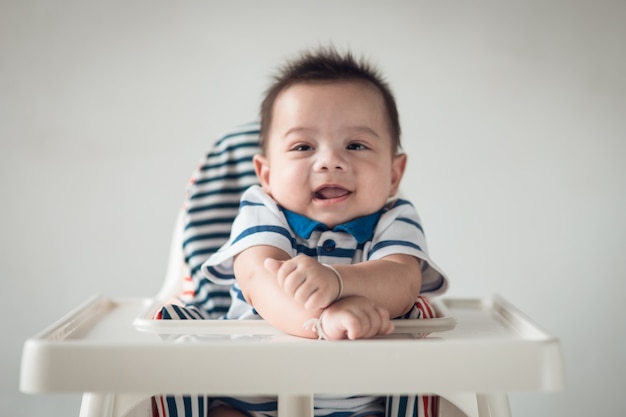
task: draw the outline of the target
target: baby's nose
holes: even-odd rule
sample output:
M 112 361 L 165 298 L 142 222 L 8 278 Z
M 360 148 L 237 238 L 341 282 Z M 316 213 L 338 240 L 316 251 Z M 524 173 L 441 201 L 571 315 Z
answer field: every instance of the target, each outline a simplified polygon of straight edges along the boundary
M 345 170 L 347 166 L 346 161 L 340 152 L 336 150 L 332 149 L 329 149 L 318 152 L 318 157 L 316 163 L 316 169 L 322 171 L 341 170 Z

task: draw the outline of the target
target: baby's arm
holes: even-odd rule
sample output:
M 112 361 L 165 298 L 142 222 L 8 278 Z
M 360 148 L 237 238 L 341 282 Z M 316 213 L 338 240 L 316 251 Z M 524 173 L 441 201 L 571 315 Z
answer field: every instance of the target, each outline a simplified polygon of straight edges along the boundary
M 372 301 L 377 305 L 386 309 L 392 319 L 404 315 L 413 307 L 420 293 L 422 280 L 420 262 L 415 256 L 400 254 L 393 254 L 378 260 L 372 260 L 350 265 L 334 265 L 335 269 L 339 272 L 343 280 L 343 297 L 360 296 Z
M 313 329 L 304 327 L 305 323 L 312 319 L 319 318 L 324 308 L 306 309 L 303 304 L 298 302 L 279 285 L 276 274 L 267 269 L 264 264 L 265 259 L 272 258 L 281 261 L 289 261 L 289 255 L 279 249 L 268 246 L 254 246 L 238 254 L 234 262 L 234 271 L 245 298 L 259 313 L 266 320 L 276 327 L 290 334 L 303 337 L 316 338 L 317 334 Z M 362 297 L 348 297 L 338 301 L 330 307 L 324 315 L 324 324 L 328 330 L 328 337 L 332 339 L 372 337 L 379 334 L 387 334 L 393 329 L 386 309 L 378 307 L 375 303 Z M 331 270 L 327 270 L 330 275 L 334 274 Z M 336 278 L 330 277 L 336 283 Z
M 339 297 L 358 296 L 367 298 L 379 306 L 386 308 L 392 318 L 401 316 L 412 308 L 419 294 L 421 283 L 421 273 L 419 261 L 415 257 L 408 255 L 391 255 L 379 260 L 375 260 L 349 265 L 334 265 L 334 269 L 339 272 L 341 283 L 333 271 L 312 258 L 304 256 L 298 256 L 286 261 L 266 260 L 264 265 L 277 276 L 278 285 L 298 303 L 310 310 L 324 309 Z

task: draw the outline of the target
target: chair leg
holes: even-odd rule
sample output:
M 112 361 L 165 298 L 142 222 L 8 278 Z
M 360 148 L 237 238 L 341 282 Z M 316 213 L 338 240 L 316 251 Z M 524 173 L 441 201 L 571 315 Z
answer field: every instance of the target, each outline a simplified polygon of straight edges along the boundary
M 82 398 L 79 417 L 112 417 L 113 413 L 114 395 L 105 393 L 84 393 Z
M 80 417 L 152 417 L 152 410 L 149 395 L 135 394 L 118 394 L 84 393 L 81 404 L 80 413 Z
M 439 417 L 511 417 L 511 412 L 507 393 L 489 393 L 485 394 L 463 393 L 456 393 L 446 394 L 442 393 L 440 398 Z
M 511 411 L 507 393 L 490 393 L 486 394 L 482 394 L 477 394 L 477 401 L 479 416 L 482 417 L 511 417 Z
M 313 417 L 313 395 L 278 395 L 278 417 L 289 417 L 294 416 Z

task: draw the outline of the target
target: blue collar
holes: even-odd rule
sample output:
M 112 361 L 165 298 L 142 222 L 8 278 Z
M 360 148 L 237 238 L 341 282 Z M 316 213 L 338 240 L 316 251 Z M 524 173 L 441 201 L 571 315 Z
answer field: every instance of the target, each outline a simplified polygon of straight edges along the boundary
M 332 230 L 336 232 L 344 232 L 354 236 L 358 243 L 363 243 L 372 239 L 374 233 L 374 229 L 381 215 L 383 210 L 381 210 L 372 214 L 354 219 L 348 222 L 336 226 Z M 323 232 L 331 229 L 324 224 L 283 208 L 281 208 L 289 225 L 294 232 L 299 236 L 305 239 L 309 239 L 313 231 L 318 231 Z

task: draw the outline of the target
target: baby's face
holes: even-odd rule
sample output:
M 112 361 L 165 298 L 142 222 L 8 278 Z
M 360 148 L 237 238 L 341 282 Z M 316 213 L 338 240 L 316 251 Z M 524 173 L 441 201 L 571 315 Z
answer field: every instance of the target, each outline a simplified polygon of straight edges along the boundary
M 375 87 L 363 82 L 335 82 L 319 84 L 310 83 L 296 84 L 281 92 L 275 101 L 265 156 L 255 157 L 255 167 L 264 190 L 274 198 L 281 206 L 332 227 L 358 217 L 373 213 L 381 209 L 389 197 L 395 194 L 404 170 L 406 156 L 394 154 L 382 95 Z

